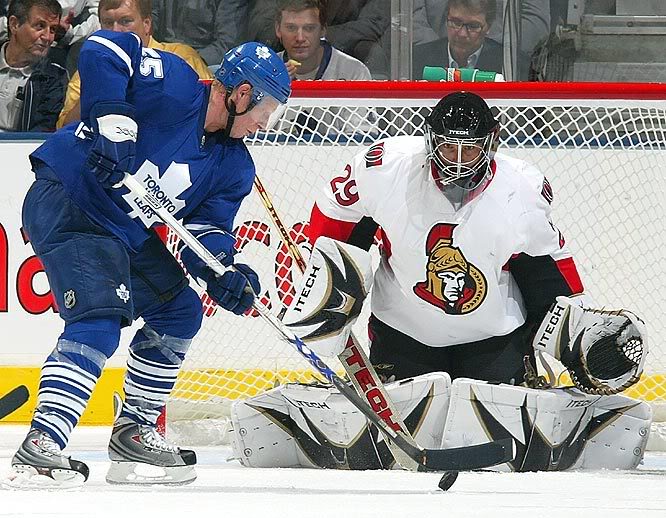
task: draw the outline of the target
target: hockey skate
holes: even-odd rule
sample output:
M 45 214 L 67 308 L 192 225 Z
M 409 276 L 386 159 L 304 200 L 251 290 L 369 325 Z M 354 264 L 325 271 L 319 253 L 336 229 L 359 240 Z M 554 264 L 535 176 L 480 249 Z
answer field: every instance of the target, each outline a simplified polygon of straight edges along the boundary
M 12 460 L 12 471 L 3 482 L 4 487 L 14 489 L 54 489 L 61 488 L 66 489 L 80 487 L 88 479 L 89 469 L 87 465 L 62 454 L 60 446 L 46 433 L 37 429 L 31 429 Z
M 125 417 L 121 417 L 115 422 L 109 444 L 109 455 L 111 462 L 106 478 L 107 482 L 114 484 L 168 484 L 179 485 L 191 483 L 196 479 L 196 473 L 194 469 L 196 462 L 196 453 L 191 450 L 183 450 L 165 440 L 153 426 L 139 424 Z

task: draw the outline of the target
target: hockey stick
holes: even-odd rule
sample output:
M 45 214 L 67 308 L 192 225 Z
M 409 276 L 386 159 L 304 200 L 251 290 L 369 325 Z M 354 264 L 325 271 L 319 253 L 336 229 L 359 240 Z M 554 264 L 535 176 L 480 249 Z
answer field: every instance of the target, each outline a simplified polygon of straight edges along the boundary
M 385 403 L 378 413 L 388 426 L 401 431 L 408 440 L 414 441 L 400 414 L 363 349 L 352 332 L 348 339 L 344 349 L 338 356 L 340 362 L 359 395 L 363 396 L 373 408 L 374 397 L 377 395 L 377 391 Z M 299 249 L 290 236 L 288 231 L 281 220 L 271 198 L 257 175 L 255 175 L 254 185 L 282 240 L 288 248 L 290 255 L 297 265 L 301 273 L 305 272 L 307 265 Z M 413 460 L 391 441 L 387 440 L 387 445 L 396 461 L 405 469 L 414 471 L 418 470 L 418 463 Z M 363 384 L 359 383 L 358 375 L 363 375 Z
M 390 426 L 398 426 L 407 439 L 415 443 L 400 414 L 360 344 L 352 332 L 349 337 L 344 349 L 338 356 L 339 360 L 353 384 L 358 394 L 364 396 L 369 403 L 373 406 L 372 394 L 377 390 L 388 408 L 390 415 L 380 411 L 378 415 Z M 255 173 L 254 185 L 261 198 L 263 204 L 289 251 L 290 255 L 303 274 L 306 268 L 306 264 L 299 249 L 290 236 L 279 216 L 271 198 L 257 175 Z M 417 471 L 419 465 L 394 443 L 389 440 L 385 441 L 397 463 L 405 469 Z M 454 484 L 458 476 L 458 471 L 449 471 L 443 475 L 438 484 L 439 488 L 446 492 Z M 360 383 L 357 376 L 363 374 L 364 384 Z
M 4 418 L 18 409 L 28 401 L 29 397 L 29 391 L 25 385 L 19 385 L 6 394 L 0 397 L 0 419 Z
M 284 339 L 292 344 L 299 352 L 316 370 L 333 384 L 343 396 L 347 399 L 414 461 L 419 464 L 418 471 L 453 471 L 478 469 L 506 462 L 515 458 L 515 444 L 512 438 L 477 445 L 446 449 L 424 449 L 409 439 L 400 431 L 393 430 L 375 413 L 369 405 L 311 350 L 292 331 L 273 315 L 256 298 L 253 307 L 263 319 L 277 331 Z M 227 270 L 206 247 L 201 244 L 140 182 L 126 173 L 123 183 L 143 204 L 151 209 L 187 246 L 205 262 L 207 266 L 222 276 Z

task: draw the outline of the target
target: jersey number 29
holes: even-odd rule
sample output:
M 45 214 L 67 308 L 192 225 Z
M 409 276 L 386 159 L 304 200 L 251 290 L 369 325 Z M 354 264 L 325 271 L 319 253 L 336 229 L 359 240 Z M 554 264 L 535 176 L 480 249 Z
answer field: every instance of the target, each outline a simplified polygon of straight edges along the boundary
M 352 205 L 358 201 L 359 197 L 355 180 L 351 178 L 352 169 L 349 163 L 345 168 L 345 175 L 333 178 L 330 183 L 334 195 L 337 203 L 342 206 L 348 206 Z

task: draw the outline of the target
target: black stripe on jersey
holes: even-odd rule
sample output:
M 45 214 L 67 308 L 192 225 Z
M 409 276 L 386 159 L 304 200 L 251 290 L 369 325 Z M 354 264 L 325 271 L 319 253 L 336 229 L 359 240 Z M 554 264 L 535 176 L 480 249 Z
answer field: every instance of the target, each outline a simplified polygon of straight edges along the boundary
M 527 321 L 540 324 L 548 310 L 558 296 L 569 296 L 573 293 L 567 281 L 558 268 L 555 260 L 550 256 L 539 256 L 533 257 L 523 253 L 509 260 L 509 269 L 517 283 L 523 297 L 527 313 Z
M 370 217 L 364 216 L 359 222 L 355 224 L 346 242 L 353 245 L 368 251 L 374 242 L 374 236 L 378 228 L 378 224 Z

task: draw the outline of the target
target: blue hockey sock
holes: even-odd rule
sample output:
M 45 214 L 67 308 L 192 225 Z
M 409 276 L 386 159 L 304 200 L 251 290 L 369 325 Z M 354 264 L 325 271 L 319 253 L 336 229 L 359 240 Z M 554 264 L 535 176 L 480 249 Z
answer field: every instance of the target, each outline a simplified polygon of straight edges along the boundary
M 107 319 L 88 319 L 67 325 L 56 346 L 44 363 L 41 373 L 37 406 L 31 426 L 47 432 L 63 449 L 68 442 L 70 434 L 82 415 L 108 357 L 107 353 L 112 353 L 117 346 L 120 333 L 120 316 Z M 85 345 L 94 343 L 98 346 Z
M 130 348 L 124 387 L 125 399 L 121 416 L 128 417 L 134 421 L 147 424 L 155 425 L 163 407 L 176 381 L 179 370 L 186 352 L 192 339 L 174 337 L 167 335 L 160 335 L 146 324 L 135 336 Z

